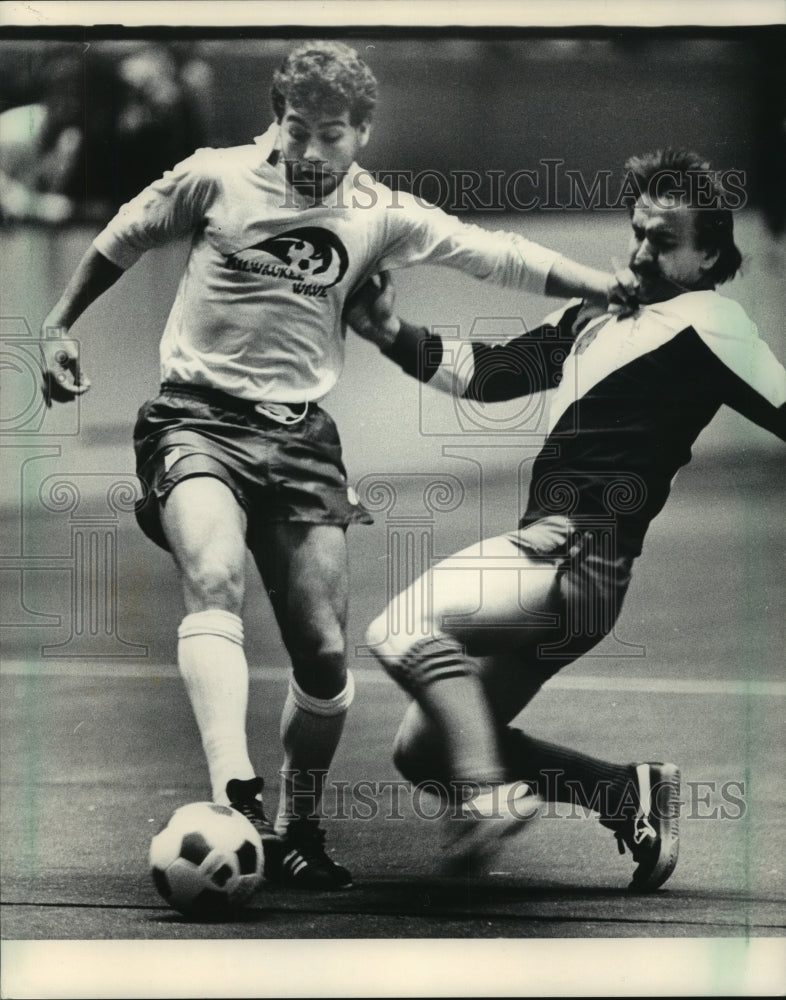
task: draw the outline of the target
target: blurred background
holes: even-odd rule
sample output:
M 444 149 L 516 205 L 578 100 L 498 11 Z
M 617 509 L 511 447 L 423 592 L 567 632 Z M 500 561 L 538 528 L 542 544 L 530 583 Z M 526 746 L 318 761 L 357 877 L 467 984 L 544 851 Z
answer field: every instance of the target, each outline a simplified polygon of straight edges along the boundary
M 786 71 L 783 58 L 784 30 L 777 26 L 712 32 L 603 30 L 575 35 L 511 32 L 509 36 L 453 37 L 456 33 L 343 35 L 372 66 L 382 86 L 377 124 L 363 164 L 372 170 L 536 170 L 542 159 L 557 158 L 588 175 L 618 168 L 623 157 L 643 148 L 667 145 L 697 147 L 720 166 L 746 171 L 748 200 L 765 211 L 776 232 L 784 225 L 783 175 L 786 168 Z M 37 140 L 40 161 L 60 145 L 58 172 L 48 163 L 17 179 L 35 189 L 73 196 L 76 219 L 115 204 L 197 145 L 232 145 L 246 142 L 268 124 L 271 72 L 298 38 L 197 38 L 194 33 L 161 41 L 118 29 L 116 37 L 83 41 L 5 37 L 0 48 L 0 111 L 18 110 L 2 119 L 3 170 L 13 175 L 22 144 Z
M 245 144 L 270 123 L 269 87 L 272 70 L 299 37 L 141 33 L 107 29 L 94 37 L 6 35 L 0 40 L 0 335 L 2 346 L 2 508 L 7 650 L 14 656 L 67 636 L 73 608 L 53 583 L 73 572 L 69 534 L 93 494 L 105 498 L 108 482 L 133 480 L 131 432 L 137 409 L 158 387 L 157 346 L 188 249 L 181 243 L 147 254 L 73 329 L 94 387 L 78 404 L 45 411 L 39 399 L 34 359 L 39 326 L 92 238 L 123 201 L 198 146 Z M 783 26 L 760 29 L 493 33 L 348 31 L 344 36 L 368 61 L 380 81 L 380 105 L 362 166 L 376 172 L 403 171 L 455 176 L 457 171 L 478 170 L 484 178 L 473 210 L 466 202 L 461 216 L 491 229 L 512 229 L 588 264 L 608 268 L 625 258 L 629 224 L 624 208 L 569 208 L 568 171 L 579 172 L 587 183 L 605 173 L 614 196 L 626 157 L 665 145 L 693 147 L 718 168 L 741 172 L 745 202 L 734 218 L 745 270 L 721 291 L 742 303 L 779 359 L 786 362 L 786 239 L 786 67 Z M 544 401 L 471 412 L 407 379 L 364 342 L 349 335 L 345 376 L 324 403 L 340 427 L 351 482 L 362 485 L 374 476 L 455 477 L 466 495 L 458 521 L 448 513 L 435 519 L 436 553 L 515 524 L 531 457 L 543 435 Z M 781 443 L 725 410 L 697 442 L 695 464 L 680 477 L 668 522 L 680 526 L 672 546 L 714 510 L 718 545 L 739 528 L 745 540 L 757 516 L 757 541 L 782 562 L 783 538 L 768 536 L 766 513 L 752 514 L 751 493 L 768 496 L 783 485 Z M 399 310 L 407 318 L 467 336 L 511 336 L 536 323 L 557 303 L 493 288 L 445 269 L 420 267 L 396 277 Z M 169 560 L 137 532 L 128 502 L 116 503 L 105 516 L 118 532 L 124 635 L 140 644 L 150 641 L 149 592 L 151 565 L 163 590 L 173 585 Z M 491 212 L 488 178 L 521 170 L 537 171 L 539 204 L 528 211 L 503 199 Z M 351 535 L 373 588 L 374 561 L 384 569 L 389 511 L 374 526 Z M 178 607 L 158 607 L 162 639 L 144 655 L 170 657 Z M 450 207 L 455 192 L 425 181 L 419 192 Z M 545 160 L 558 161 L 555 185 L 547 193 Z M 773 649 L 784 636 L 771 622 L 765 640 Z M 71 482 L 71 493 L 53 489 L 54 475 Z

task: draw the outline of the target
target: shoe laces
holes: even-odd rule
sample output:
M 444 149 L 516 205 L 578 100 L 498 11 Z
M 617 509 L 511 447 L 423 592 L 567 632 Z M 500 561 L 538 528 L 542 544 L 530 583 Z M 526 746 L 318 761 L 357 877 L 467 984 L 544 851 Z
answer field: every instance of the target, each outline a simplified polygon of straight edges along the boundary
M 634 819 L 633 830 L 633 843 L 638 846 L 647 838 L 656 838 L 656 833 L 647 816 L 643 814 Z
M 258 778 L 246 783 L 245 795 L 230 800 L 233 808 L 240 813 L 258 828 L 263 825 L 266 829 L 269 825 L 261 797 L 263 786 L 262 779 Z M 230 782 L 228 788 L 232 787 L 232 782 Z M 236 786 L 233 790 L 240 791 Z M 249 797 L 248 792 L 254 793 Z
M 617 841 L 619 854 L 624 855 L 626 846 L 634 856 L 638 847 L 648 839 L 655 839 L 657 834 L 646 815 L 642 812 L 632 820 L 628 820 L 625 825 L 615 830 L 614 835 Z
M 258 821 L 267 822 L 262 803 L 257 800 L 233 802 L 233 807 L 244 815 L 248 819 L 253 822 Z

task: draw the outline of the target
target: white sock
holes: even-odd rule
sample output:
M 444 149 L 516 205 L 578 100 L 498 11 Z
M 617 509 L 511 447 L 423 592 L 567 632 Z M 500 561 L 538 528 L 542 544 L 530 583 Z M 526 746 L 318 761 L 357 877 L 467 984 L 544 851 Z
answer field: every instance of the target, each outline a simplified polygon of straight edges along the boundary
M 280 733 L 285 755 L 282 766 L 279 805 L 275 827 L 276 833 L 283 833 L 293 818 L 315 814 L 321 801 L 325 778 L 340 740 L 347 712 L 354 698 L 354 682 L 352 674 L 348 672 L 346 686 L 342 692 L 330 699 L 318 699 L 304 692 L 292 676 L 281 718 Z
M 246 779 L 254 776 L 255 772 L 248 755 L 246 733 L 246 718 L 248 699 L 248 669 L 243 646 L 243 622 L 236 614 L 220 609 L 211 609 L 186 615 L 178 628 L 178 664 L 200 733 L 209 771 L 213 801 L 227 805 L 226 784 L 231 778 Z

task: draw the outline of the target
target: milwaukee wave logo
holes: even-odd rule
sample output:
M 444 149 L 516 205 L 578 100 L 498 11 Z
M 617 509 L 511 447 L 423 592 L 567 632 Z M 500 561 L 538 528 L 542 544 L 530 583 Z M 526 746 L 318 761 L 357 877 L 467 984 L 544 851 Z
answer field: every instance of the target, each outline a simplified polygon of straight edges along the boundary
M 250 247 L 227 256 L 225 265 L 233 270 L 252 273 L 290 281 L 296 294 L 326 298 L 327 289 L 338 283 L 344 275 L 348 266 L 348 254 L 341 240 L 332 231 L 318 227 L 304 227 L 291 230 L 263 241 Z

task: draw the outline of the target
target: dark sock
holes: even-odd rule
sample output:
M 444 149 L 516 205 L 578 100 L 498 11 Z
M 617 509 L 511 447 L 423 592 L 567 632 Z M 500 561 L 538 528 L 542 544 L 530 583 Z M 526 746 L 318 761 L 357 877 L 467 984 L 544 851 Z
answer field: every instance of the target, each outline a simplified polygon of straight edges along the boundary
M 531 736 L 513 727 L 506 727 L 503 734 L 503 744 L 506 760 L 512 778 L 535 784 L 542 798 L 551 802 L 564 802 L 592 809 L 604 817 L 620 817 L 626 815 L 631 807 L 635 810 L 635 798 L 632 794 L 632 774 L 630 765 L 618 765 Z

